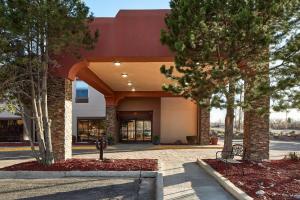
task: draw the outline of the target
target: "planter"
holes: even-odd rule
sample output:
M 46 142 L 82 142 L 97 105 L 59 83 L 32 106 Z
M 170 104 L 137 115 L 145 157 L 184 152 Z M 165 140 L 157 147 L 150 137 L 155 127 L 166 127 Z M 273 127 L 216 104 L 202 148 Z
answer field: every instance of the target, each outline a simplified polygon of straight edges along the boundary
M 159 145 L 160 143 L 160 137 L 158 136 L 154 136 L 153 139 L 152 143 L 155 145 Z
M 155 159 L 105 159 L 102 161 L 94 159 L 69 159 L 65 161 L 60 161 L 53 164 L 49 166 L 42 165 L 36 161 L 30 161 L 17 164 L 6 167 L 0 169 L 0 173 L 2 171 L 98 171 L 156 171 L 158 168 L 158 161 Z
M 110 136 L 107 138 L 107 141 L 108 145 L 114 145 L 115 143 L 114 138 Z
M 197 162 L 200 167 L 208 174 L 212 176 L 224 189 L 237 199 L 240 200 L 253 200 L 253 198 L 251 197 L 246 193 L 242 190 L 236 186 L 228 179 L 223 176 L 218 172 L 212 168 L 212 167 L 202 160 L 197 159 Z
M 190 145 L 194 145 L 197 144 L 197 136 L 186 136 L 187 143 Z
M 218 143 L 218 137 L 213 137 L 209 140 L 211 140 L 211 145 L 217 145 Z

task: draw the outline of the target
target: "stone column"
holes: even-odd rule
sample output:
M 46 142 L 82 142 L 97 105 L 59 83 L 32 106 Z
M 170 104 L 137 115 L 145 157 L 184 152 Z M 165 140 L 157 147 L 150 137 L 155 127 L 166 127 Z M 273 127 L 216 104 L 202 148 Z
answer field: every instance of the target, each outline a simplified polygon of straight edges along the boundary
M 245 153 L 244 159 L 249 160 L 256 161 L 260 161 L 264 159 L 269 159 L 269 120 L 270 98 L 268 95 L 261 95 L 257 97 L 253 97 L 253 93 L 254 81 L 258 81 L 257 77 L 253 76 L 255 77 L 245 79 L 245 101 L 249 103 L 250 107 L 244 113 L 244 136 L 243 141 Z M 269 80 L 268 75 L 264 77 L 259 77 L 259 81 L 263 84 L 269 84 Z M 265 110 L 263 114 L 259 111 Z
M 117 117 L 117 113 L 116 106 L 106 106 L 106 110 L 107 128 L 107 134 L 109 135 L 111 134 L 114 139 L 114 140 L 116 143 L 119 142 L 118 125 Z
M 53 77 L 49 77 L 48 82 L 48 103 L 49 117 L 52 121 L 51 125 L 52 135 L 52 141 L 54 156 L 55 160 L 64 160 L 68 159 L 72 157 L 72 82 L 63 78 Z
M 206 108 L 200 108 L 198 105 L 198 117 L 197 115 L 198 121 L 198 143 L 201 145 L 209 145 L 210 139 L 209 140 L 210 124 L 210 111 Z

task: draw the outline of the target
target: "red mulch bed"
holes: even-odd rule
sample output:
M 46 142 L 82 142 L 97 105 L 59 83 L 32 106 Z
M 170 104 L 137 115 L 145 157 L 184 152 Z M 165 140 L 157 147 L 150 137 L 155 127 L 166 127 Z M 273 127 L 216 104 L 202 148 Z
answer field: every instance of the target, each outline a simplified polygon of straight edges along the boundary
M 58 162 L 50 166 L 45 166 L 35 161 L 21 163 L 0 169 L 0 170 L 5 171 L 99 171 L 97 170 L 104 171 L 140 171 L 138 170 L 147 171 L 154 171 L 158 169 L 158 163 L 156 159 L 108 159 L 103 161 L 92 159 L 68 159 L 70 160 L 62 161 Z
M 294 200 L 296 199 L 295 195 L 300 195 L 300 161 L 284 160 L 275 160 L 268 162 L 257 163 L 245 162 L 240 164 L 228 165 L 228 171 L 226 176 L 226 166 L 223 162 L 215 160 L 208 159 L 204 161 L 217 171 L 226 177 L 238 187 L 244 191 L 250 196 L 257 200 L 259 199 L 270 200 Z M 265 194 L 260 196 L 255 193 L 260 190 L 264 190 Z M 244 168 L 245 176 L 242 175 L 242 171 L 240 167 Z

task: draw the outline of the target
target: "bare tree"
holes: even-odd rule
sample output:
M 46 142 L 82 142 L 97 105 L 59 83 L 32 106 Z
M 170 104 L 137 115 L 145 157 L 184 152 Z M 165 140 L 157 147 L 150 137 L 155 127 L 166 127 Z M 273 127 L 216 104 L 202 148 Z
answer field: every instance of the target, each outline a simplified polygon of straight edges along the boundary
M 0 78 L 4 83 L 2 86 L 1 95 L 6 101 L 10 108 L 19 112 L 23 118 L 25 131 L 31 142 L 31 147 L 34 153 L 35 158 L 41 163 L 48 165 L 54 163 L 51 136 L 51 122 L 48 111 L 48 80 L 50 75 L 49 71 L 54 67 L 58 66 L 54 58 L 56 54 L 60 54 L 64 51 L 74 53 L 83 48 L 91 49 L 97 40 L 98 34 L 97 30 L 93 35 L 89 30 L 88 25 L 94 19 L 89 14 L 89 9 L 82 1 L 76 0 L 70 0 L 66 1 L 62 0 L 53 1 L 47 0 L 38 0 L 28 1 L 24 0 L 16 1 L 1 0 L 0 3 L 0 65 Z M 34 147 L 29 128 L 30 119 L 34 121 L 39 148 L 37 151 Z

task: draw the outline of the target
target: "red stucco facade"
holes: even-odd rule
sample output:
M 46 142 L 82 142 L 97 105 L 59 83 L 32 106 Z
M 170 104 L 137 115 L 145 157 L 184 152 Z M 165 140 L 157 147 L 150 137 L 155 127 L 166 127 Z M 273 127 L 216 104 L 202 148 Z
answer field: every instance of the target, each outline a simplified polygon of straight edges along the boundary
M 117 60 L 123 62 L 144 62 L 151 61 L 155 62 L 166 61 L 173 61 L 173 54 L 169 51 L 167 47 L 162 45 L 160 41 L 160 33 L 162 29 L 165 29 L 164 19 L 169 10 L 121 10 L 116 16 L 115 18 L 95 18 L 94 22 L 90 25 L 91 30 L 94 31 L 98 29 L 100 33 L 99 39 L 94 49 L 90 51 L 81 50 L 82 60 L 79 60 L 67 54 L 62 55 L 57 58 L 61 66 L 61 67 L 56 70 L 56 74 L 62 77 L 73 79 L 82 69 L 87 67 L 89 62 L 111 62 Z

